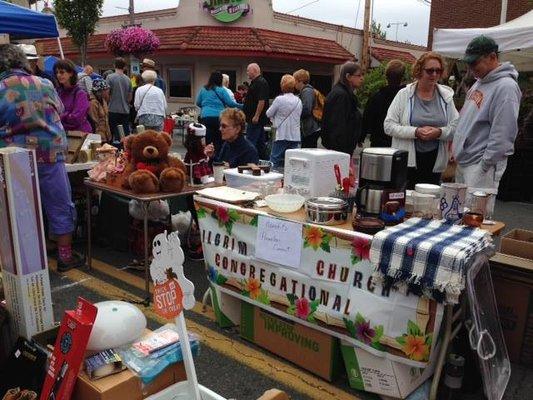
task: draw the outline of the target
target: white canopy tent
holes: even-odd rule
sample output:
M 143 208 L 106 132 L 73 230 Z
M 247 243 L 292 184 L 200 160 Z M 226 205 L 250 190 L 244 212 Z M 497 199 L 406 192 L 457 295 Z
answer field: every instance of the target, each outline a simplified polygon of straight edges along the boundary
M 533 10 L 515 19 L 494 27 L 484 28 L 454 29 L 434 29 L 433 42 L 432 50 L 450 58 L 458 58 L 462 57 L 467 46 L 471 39 L 480 35 L 485 35 L 492 38 L 498 43 L 501 59 L 507 61 L 511 61 L 519 71 L 533 71 Z

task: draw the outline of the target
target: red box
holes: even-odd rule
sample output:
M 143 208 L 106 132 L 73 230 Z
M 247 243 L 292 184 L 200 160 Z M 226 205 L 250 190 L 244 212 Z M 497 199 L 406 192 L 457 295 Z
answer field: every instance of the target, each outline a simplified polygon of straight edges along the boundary
M 66 311 L 62 321 L 51 358 L 49 367 L 40 397 L 41 400 L 55 399 L 56 400 L 66 400 L 70 399 L 82 363 L 84 359 L 86 348 L 97 313 L 97 308 L 92 304 L 86 300 L 80 297 L 78 300 L 77 309 Z

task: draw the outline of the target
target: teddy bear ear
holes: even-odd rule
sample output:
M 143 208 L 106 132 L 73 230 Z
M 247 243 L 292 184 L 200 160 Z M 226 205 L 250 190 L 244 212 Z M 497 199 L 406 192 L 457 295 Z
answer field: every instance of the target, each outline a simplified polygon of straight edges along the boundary
M 167 142 L 168 146 L 171 146 L 172 144 L 172 139 L 170 135 L 166 132 L 161 132 L 162 135 L 166 142 Z
M 129 150 L 131 147 L 135 137 L 135 135 L 128 135 L 122 139 L 123 141 L 123 145 L 125 150 Z

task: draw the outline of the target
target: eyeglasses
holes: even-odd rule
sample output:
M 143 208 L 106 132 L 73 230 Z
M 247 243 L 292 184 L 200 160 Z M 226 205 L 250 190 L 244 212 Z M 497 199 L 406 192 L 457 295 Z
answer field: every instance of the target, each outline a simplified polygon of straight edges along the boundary
M 438 74 L 436 75 L 441 75 L 443 73 L 443 69 L 437 68 L 427 68 L 423 70 L 429 75 Z

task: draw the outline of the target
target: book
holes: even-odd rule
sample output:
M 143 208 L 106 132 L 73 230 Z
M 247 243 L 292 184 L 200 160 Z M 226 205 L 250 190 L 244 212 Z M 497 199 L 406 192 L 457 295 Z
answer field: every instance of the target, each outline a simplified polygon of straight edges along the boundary
M 147 337 L 140 341 L 133 344 L 132 346 L 136 351 L 145 356 L 147 356 L 151 354 L 167 347 L 179 341 L 179 335 L 174 331 L 170 329 L 165 329 L 159 332 L 153 332 Z
M 108 349 L 86 358 L 85 363 L 85 370 L 90 379 L 97 379 L 123 371 L 127 367 L 122 362 L 122 360 L 118 353 L 112 349 Z

